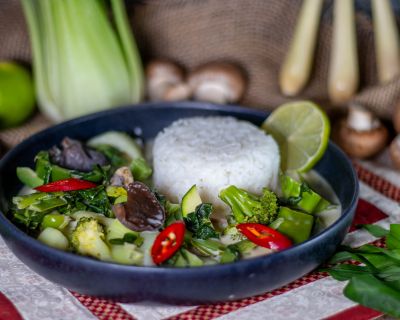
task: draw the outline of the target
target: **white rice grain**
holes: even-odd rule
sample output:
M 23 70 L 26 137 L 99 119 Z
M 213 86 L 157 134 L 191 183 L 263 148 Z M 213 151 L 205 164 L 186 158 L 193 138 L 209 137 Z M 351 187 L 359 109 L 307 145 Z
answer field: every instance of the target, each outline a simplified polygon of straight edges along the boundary
M 264 187 L 275 189 L 279 172 L 280 158 L 278 146 L 274 139 L 256 126 L 246 121 L 240 121 L 232 117 L 195 117 L 177 120 L 158 134 L 154 141 L 153 152 L 154 185 L 162 193 L 166 195 L 169 200 L 178 203 L 192 185 L 196 184 L 203 202 L 212 203 L 217 211 L 226 210 L 226 206 L 218 197 L 219 191 L 229 185 L 233 185 L 259 195 Z

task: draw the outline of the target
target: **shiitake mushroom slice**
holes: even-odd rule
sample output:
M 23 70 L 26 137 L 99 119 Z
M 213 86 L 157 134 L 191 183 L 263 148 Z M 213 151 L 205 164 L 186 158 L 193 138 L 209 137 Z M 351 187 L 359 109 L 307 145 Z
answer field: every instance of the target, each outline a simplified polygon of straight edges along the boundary
M 153 231 L 157 230 L 163 226 L 165 219 L 165 212 L 163 207 L 159 202 L 153 192 L 143 183 L 136 181 L 131 183 L 126 187 L 127 191 L 127 202 L 114 205 L 113 210 L 118 220 L 129 229 L 140 232 L 143 231 Z

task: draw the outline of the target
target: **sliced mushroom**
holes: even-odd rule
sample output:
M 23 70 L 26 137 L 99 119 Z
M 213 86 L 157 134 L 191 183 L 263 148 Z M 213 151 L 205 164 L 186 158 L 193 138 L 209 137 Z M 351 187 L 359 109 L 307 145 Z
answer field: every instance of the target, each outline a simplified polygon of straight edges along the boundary
M 189 86 L 184 81 L 184 72 L 178 65 L 166 60 L 154 60 L 148 64 L 146 69 L 147 85 L 147 90 L 150 101 L 172 101 L 185 100 L 189 98 L 191 94 Z
M 51 162 L 65 168 L 86 172 L 91 171 L 95 165 L 101 165 L 101 166 L 109 164 L 109 162 L 105 156 L 101 153 L 83 144 L 82 142 L 67 137 L 62 140 L 61 145 L 61 149 L 56 146 L 52 147 L 49 151 L 50 158 Z
M 343 119 L 339 122 L 334 131 L 333 137 L 336 143 L 348 154 L 353 157 L 360 158 L 367 158 L 372 156 L 383 150 L 387 143 L 388 137 L 388 131 L 377 118 L 369 111 L 358 105 L 352 105 L 349 109 L 347 119 Z
M 110 180 L 110 184 L 114 186 L 122 186 L 126 188 L 132 183 L 134 182 L 134 180 L 133 176 L 129 167 L 125 166 L 124 166 L 117 169 Z
M 135 231 L 155 231 L 162 227 L 165 220 L 165 213 L 164 209 L 150 189 L 145 184 L 136 181 L 128 185 L 126 189 L 128 195 L 127 202 L 119 204 L 113 206 L 113 210 L 118 220 L 128 228 Z
M 239 68 L 232 64 L 219 62 L 221 63 L 210 63 L 202 66 L 192 72 L 189 76 L 188 82 L 193 94 L 194 99 L 198 100 L 224 104 L 237 102 L 244 94 L 246 82 L 244 76 Z

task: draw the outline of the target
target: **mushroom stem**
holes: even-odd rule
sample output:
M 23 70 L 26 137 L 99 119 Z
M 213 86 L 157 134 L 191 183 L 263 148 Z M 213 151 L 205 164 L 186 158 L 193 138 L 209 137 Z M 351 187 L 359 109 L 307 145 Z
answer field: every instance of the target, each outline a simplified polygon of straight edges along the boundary
M 367 110 L 363 107 L 359 105 L 352 105 L 349 107 L 349 111 L 347 119 L 347 125 L 352 129 L 358 131 L 370 131 L 380 126 L 380 120 L 374 116 L 373 113 Z

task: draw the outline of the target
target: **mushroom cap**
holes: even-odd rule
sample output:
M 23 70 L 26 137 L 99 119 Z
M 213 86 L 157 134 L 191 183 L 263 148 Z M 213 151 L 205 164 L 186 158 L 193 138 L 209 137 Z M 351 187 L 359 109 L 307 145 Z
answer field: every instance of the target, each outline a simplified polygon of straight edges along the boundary
M 389 150 L 390 157 L 395 168 L 400 169 L 400 135 L 397 135 L 395 139 L 391 142 Z
M 176 64 L 170 61 L 166 60 L 159 60 L 152 60 L 146 67 L 147 92 L 150 100 L 154 101 L 159 100 L 163 100 L 165 93 L 170 87 L 183 82 L 184 80 L 184 73 L 183 69 Z
M 188 82 L 190 87 L 193 92 L 195 99 L 220 103 L 235 102 L 239 100 L 242 96 L 244 94 L 246 83 L 244 76 L 240 69 L 236 66 L 232 64 L 224 62 L 216 62 L 203 65 L 193 71 L 189 76 Z
M 184 83 L 178 83 L 176 84 L 171 86 L 166 89 L 163 96 L 163 100 L 166 101 L 180 101 L 189 99 L 191 95 L 191 90 L 188 84 Z
M 347 125 L 347 119 L 341 119 L 336 127 L 334 131 L 333 138 L 338 145 L 349 155 L 352 157 L 361 158 L 367 158 L 377 154 L 379 152 L 386 146 L 388 138 L 388 131 L 383 125 L 379 125 L 379 126 L 368 131 L 358 131 L 351 128 Z

